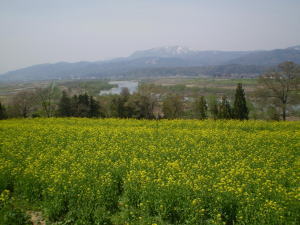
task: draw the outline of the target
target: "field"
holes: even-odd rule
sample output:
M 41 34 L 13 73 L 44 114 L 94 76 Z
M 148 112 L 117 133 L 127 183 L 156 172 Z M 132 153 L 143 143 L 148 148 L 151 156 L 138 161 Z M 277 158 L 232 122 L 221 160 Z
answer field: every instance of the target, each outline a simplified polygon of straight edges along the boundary
M 300 122 L 226 121 L 169 120 L 153 121 L 109 119 L 98 120 L 88 119 L 53 119 L 36 119 L 0 121 L 0 216 L 7 218 L 13 217 L 11 212 L 26 213 L 33 212 L 40 213 L 47 224 L 184 224 L 277 224 L 299 224 L 300 220 Z
M 181 94 L 185 96 L 191 96 L 195 95 L 195 93 L 206 96 L 215 95 L 219 96 L 226 95 L 232 97 L 238 83 L 242 83 L 245 91 L 248 95 L 252 95 L 255 89 L 258 85 L 257 83 L 257 79 L 251 78 L 245 79 L 247 78 L 234 79 L 222 78 L 200 77 L 187 78 L 173 77 L 174 78 L 167 77 L 169 78 L 150 79 L 143 81 L 143 83 L 156 85 L 156 89 L 161 92 L 165 91 L 178 94 Z
M 108 80 L 102 79 L 103 80 L 57 80 L 54 82 L 55 86 L 62 90 L 70 90 L 74 94 L 88 92 L 90 95 L 97 96 L 101 90 L 107 90 L 115 86 L 110 84 L 109 85 Z M 8 102 L 9 100 L 8 98 L 20 92 L 30 91 L 34 91 L 38 88 L 43 88 L 47 87 L 52 84 L 53 81 L 38 81 L 34 82 L 20 82 L 0 83 L 0 100 L 4 102 Z

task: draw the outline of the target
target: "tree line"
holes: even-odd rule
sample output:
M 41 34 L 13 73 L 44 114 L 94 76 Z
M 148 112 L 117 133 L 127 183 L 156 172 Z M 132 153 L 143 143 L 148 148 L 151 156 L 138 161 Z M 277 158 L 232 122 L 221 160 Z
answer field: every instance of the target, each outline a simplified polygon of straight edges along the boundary
M 96 98 L 85 93 L 71 96 L 65 90 L 61 92 L 61 96 L 55 101 L 56 94 L 53 87 L 49 87 L 32 92 L 22 92 L 14 96 L 7 112 L 4 105 L 0 103 L 0 117 L 3 119 L 17 117 L 24 117 L 22 118 L 43 116 L 46 117 L 73 117 L 104 118 L 110 117 L 121 118 L 150 119 L 167 118 L 165 119 L 188 118 L 207 119 L 211 114 L 214 119 L 248 119 L 248 115 L 249 111 L 246 102 L 245 93 L 242 87 L 242 84 L 238 84 L 236 91 L 234 103 L 232 108 L 225 95 L 220 101 L 215 101 L 209 104 L 204 96 L 199 96 L 190 101 L 186 101 L 182 96 L 169 94 L 165 96 L 155 96 L 151 94 L 139 93 L 130 94 L 128 88 L 123 88 L 119 95 L 107 96 L 108 102 L 96 100 Z M 188 110 L 189 116 L 184 115 Z
M 117 118 L 154 119 L 166 118 L 167 119 L 184 118 L 205 119 L 209 118 L 216 119 L 234 119 L 245 120 L 249 119 L 249 114 L 251 110 L 249 106 L 254 104 L 257 107 L 265 108 L 266 104 L 272 115 L 272 119 L 278 120 L 281 118 L 285 121 L 289 110 L 289 106 L 299 104 L 299 66 L 291 62 L 286 62 L 281 64 L 275 69 L 260 76 L 258 80 L 258 86 L 256 92 L 258 101 L 251 102 L 249 98 L 246 99 L 246 95 L 241 83 L 238 83 L 235 92 L 234 98 L 230 100 L 227 96 L 215 97 L 195 96 L 192 98 L 185 97 L 177 94 L 159 94 L 155 93 L 150 90 L 140 90 L 136 93 L 131 94 L 125 87 L 119 95 L 101 96 L 92 96 L 87 93 L 75 94 L 68 90 L 61 90 L 52 83 L 50 86 L 29 91 L 22 91 L 13 96 L 6 106 L 0 103 L 0 119 L 19 117 L 62 117 Z

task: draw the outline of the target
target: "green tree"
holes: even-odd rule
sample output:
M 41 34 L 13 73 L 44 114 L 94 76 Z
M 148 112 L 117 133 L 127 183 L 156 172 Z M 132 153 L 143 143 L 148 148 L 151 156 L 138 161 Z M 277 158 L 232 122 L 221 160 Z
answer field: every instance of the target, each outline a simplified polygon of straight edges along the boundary
M 98 102 L 92 97 L 94 96 L 90 96 L 89 105 L 89 117 L 96 117 L 96 118 L 100 116 L 100 106 Z
M 62 94 L 62 96 L 58 105 L 58 116 L 64 117 L 68 117 L 72 116 L 72 106 L 70 97 L 67 95 L 66 91 L 63 91 Z
M 194 103 L 194 109 L 196 116 L 196 118 L 201 119 L 207 119 L 207 111 L 208 109 L 206 99 L 203 97 L 205 96 L 201 96 L 197 98 Z
M 153 111 L 154 109 L 155 101 L 152 100 L 150 96 L 146 95 L 142 95 L 138 93 L 136 94 L 131 95 L 126 104 L 126 106 L 131 117 L 139 119 L 153 119 L 154 117 Z
M 78 101 L 79 103 L 78 97 L 79 96 L 75 95 L 73 97 L 72 95 L 71 102 L 71 116 L 78 117 L 79 115 L 79 105 Z
M 232 111 L 229 101 L 228 101 L 226 96 L 222 96 L 222 98 L 220 104 L 218 106 L 218 118 L 221 119 L 229 119 L 233 118 L 232 113 Z
M 78 116 L 81 117 L 89 117 L 90 111 L 90 99 L 88 94 L 86 93 L 79 95 L 78 98 Z
M 276 109 L 275 107 L 269 106 L 266 111 L 266 115 L 267 117 L 266 119 L 270 120 L 279 121 L 280 119 L 280 115 Z
M 241 83 L 238 83 L 236 90 L 234 103 L 233 110 L 233 116 L 235 119 L 244 120 L 248 120 L 249 111 L 247 106 L 246 103 L 245 93 Z
M 119 100 L 118 105 L 119 106 L 118 111 L 119 117 L 124 118 L 131 118 L 133 116 L 132 113 L 131 108 L 129 108 L 127 103 L 130 97 L 131 96 L 128 88 L 126 87 L 124 88 L 122 88 L 119 99 L 118 98 L 118 102 Z
M 113 117 L 121 117 L 122 113 L 122 108 L 123 108 L 120 96 L 119 95 L 115 95 L 111 97 L 109 106 L 110 112 L 110 116 Z
M 5 106 L 0 102 L 0 120 L 8 118 L 7 117 L 7 115 Z
M 209 105 L 209 111 L 214 120 L 216 120 L 218 117 L 218 104 L 217 100 L 215 96 L 213 96 L 210 98 Z
M 286 120 L 287 112 L 287 105 L 291 104 L 291 100 L 297 99 L 298 101 L 294 101 L 294 104 L 299 101 L 299 96 L 300 74 L 300 70 L 298 65 L 292 62 L 285 62 L 280 64 L 279 63 L 277 70 L 272 71 L 264 74 L 260 76 L 259 81 L 260 86 L 260 90 L 258 90 L 259 95 L 266 96 L 274 103 L 275 107 L 279 107 L 281 110 L 281 115 L 283 120 Z M 293 96 L 295 98 L 290 98 Z
M 127 103 L 130 97 L 130 94 L 128 88 L 123 88 L 120 94 L 121 95 L 116 95 L 112 97 L 111 101 L 110 106 L 111 115 L 114 117 L 124 118 L 128 118 L 132 117 L 132 112 Z
M 163 101 L 162 112 L 163 110 L 164 117 L 170 119 L 179 118 L 182 116 L 184 109 L 184 107 L 182 97 L 181 97 L 177 95 L 168 95 Z

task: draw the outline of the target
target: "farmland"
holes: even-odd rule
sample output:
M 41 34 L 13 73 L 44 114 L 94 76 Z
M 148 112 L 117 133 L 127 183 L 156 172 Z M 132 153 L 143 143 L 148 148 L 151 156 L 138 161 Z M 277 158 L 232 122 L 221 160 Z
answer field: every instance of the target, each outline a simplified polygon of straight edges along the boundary
M 22 212 L 35 211 L 41 213 L 48 224 L 218 224 L 299 224 L 300 194 L 300 122 L 233 121 L 163 120 L 155 121 L 120 119 L 81 119 L 77 118 L 63 119 L 52 118 L 50 119 L 19 119 L 0 121 L 0 215 L 5 215 L 4 206 L 8 200 L 14 209 Z

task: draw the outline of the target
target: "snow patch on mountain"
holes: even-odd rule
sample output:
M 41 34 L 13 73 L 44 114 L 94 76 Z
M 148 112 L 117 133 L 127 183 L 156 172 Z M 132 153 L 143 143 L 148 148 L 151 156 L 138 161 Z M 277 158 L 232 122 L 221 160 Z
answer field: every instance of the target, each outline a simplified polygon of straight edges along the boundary
M 187 47 L 179 46 L 164 46 L 166 47 L 162 47 L 154 48 L 142 51 L 137 51 L 133 53 L 130 57 L 134 58 L 151 57 L 174 57 L 190 55 L 195 53 L 195 51 Z

